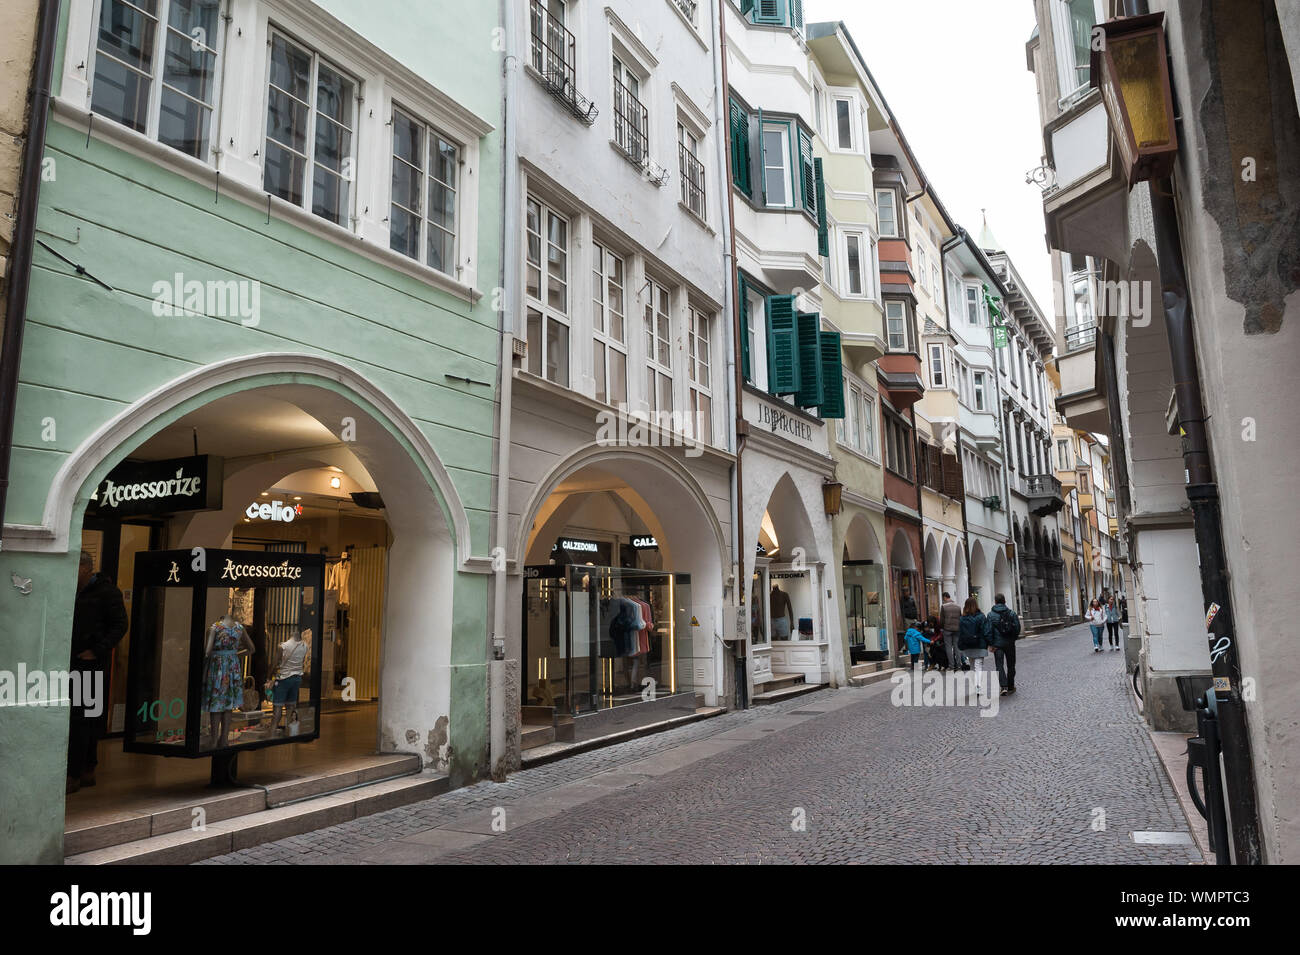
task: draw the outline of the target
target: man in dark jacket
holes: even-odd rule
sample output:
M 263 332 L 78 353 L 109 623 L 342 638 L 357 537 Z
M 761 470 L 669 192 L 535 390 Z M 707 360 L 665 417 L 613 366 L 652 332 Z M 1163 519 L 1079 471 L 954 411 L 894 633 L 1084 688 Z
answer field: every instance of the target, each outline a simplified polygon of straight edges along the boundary
M 1005 604 L 1005 596 L 999 592 L 995 597 L 995 602 L 989 613 L 991 627 L 990 644 L 993 648 L 1001 689 L 1001 695 L 1005 696 L 1015 692 L 1016 655 L 1015 644 L 1020 634 L 1021 626 L 1017 615 Z
M 110 662 L 113 649 L 127 632 L 128 624 L 122 594 L 109 578 L 93 571 L 94 562 L 91 554 L 83 551 L 80 558 L 71 643 L 71 670 L 79 671 L 83 688 L 93 684 L 102 690 L 106 684 L 104 674 Z M 67 777 L 67 793 L 75 792 L 83 785 L 95 785 L 94 772 L 97 761 L 97 745 L 102 731 L 103 713 L 88 716 L 83 705 L 71 707 Z

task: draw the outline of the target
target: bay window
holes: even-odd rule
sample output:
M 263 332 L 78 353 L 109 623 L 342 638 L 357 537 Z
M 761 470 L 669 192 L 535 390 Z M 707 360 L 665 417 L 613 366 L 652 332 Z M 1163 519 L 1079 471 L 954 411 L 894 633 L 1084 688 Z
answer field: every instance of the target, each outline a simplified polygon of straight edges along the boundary
M 887 341 L 887 347 L 889 351 L 907 351 L 910 346 L 910 338 L 906 305 L 902 302 L 896 301 L 887 301 L 885 305 Z
M 946 380 L 943 344 L 929 344 L 929 356 L 931 387 L 937 389 L 946 388 Z
M 986 375 L 984 371 L 973 371 L 973 406 L 975 411 L 983 412 L 987 410 L 985 384 Z
M 901 237 L 896 215 L 895 194 L 892 190 L 877 190 L 876 196 L 878 223 L 878 232 L 881 237 Z
M 846 233 L 845 238 L 847 285 L 847 293 L 854 296 L 864 295 L 862 243 L 862 234 Z
M 795 203 L 792 176 L 792 159 L 790 149 L 790 128 L 787 122 L 764 122 L 761 130 L 762 142 L 762 179 L 766 206 L 793 207 Z

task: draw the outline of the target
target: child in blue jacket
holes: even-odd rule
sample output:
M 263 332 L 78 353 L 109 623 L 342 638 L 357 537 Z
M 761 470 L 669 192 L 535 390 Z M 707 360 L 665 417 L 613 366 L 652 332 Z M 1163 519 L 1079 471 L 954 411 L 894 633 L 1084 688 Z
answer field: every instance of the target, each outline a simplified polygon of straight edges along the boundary
M 911 659 L 911 664 L 914 668 L 921 659 L 922 656 L 921 647 L 922 642 L 928 644 L 932 641 L 914 626 L 912 626 L 905 632 L 904 636 Z

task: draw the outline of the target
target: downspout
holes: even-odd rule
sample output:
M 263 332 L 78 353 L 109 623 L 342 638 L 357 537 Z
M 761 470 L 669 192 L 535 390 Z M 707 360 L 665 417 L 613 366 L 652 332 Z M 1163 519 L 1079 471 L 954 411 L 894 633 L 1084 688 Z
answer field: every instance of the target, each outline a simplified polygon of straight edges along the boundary
M 30 282 L 33 248 L 41 179 L 41 169 L 46 137 L 53 63 L 57 32 L 58 0 L 41 0 L 35 53 L 29 94 L 28 133 L 23 148 L 21 180 L 7 274 L 3 339 L 0 345 L 0 550 L 3 546 L 4 516 L 7 502 L 16 408 L 16 399 Z
M 490 771 L 493 779 L 504 780 L 508 758 L 506 732 L 508 711 L 513 702 L 507 698 L 506 617 L 508 579 L 511 436 L 514 322 L 518 313 L 520 289 L 515 270 L 519 255 L 519 171 L 517 157 L 517 117 L 519 65 L 516 5 L 512 0 L 501 0 L 502 20 L 505 31 L 502 170 L 503 174 L 501 287 L 505 290 L 500 322 L 500 349 L 498 391 L 499 410 L 497 434 L 496 535 L 491 561 L 494 577 L 493 629 L 489 673 Z
M 1217 603 L 1219 610 L 1207 630 L 1213 676 L 1228 683 L 1228 690 L 1214 689 L 1225 770 L 1224 778 L 1236 864 L 1262 865 L 1254 771 L 1246 710 L 1241 695 L 1241 673 L 1218 494 L 1209 450 L 1203 394 L 1196 353 L 1193 306 L 1188 293 L 1177 208 L 1174 201 L 1173 176 L 1148 182 L 1162 290 L 1162 300 L 1180 425 L 1184 435 L 1182 445 L 1187 477 L 1186 492 L 1191 505 L 1205 608 Z M 1148 13 L 1147 0 L 1125 0 L 1126 15 L 1134 16 Z
M 711 6 L 718 23 L 718 54 L 715 58 L 715 83 L 719 85 L 715 101 L 715 128 L 726 131 L 718 137 L 722 160 L 723 180 L 719 185 L 720 196 L 725 196 L 725 214 L 722 218 L 724 259 L 728 277 L 724 287 L 731 315 L 732 339 L 728 362 L 734 401 L 729 433 L 734 460 L 731 470 L 731 540 L 735 580 L 733 595 L 734 607 L 743 604 L 748 608 L 749 582 L 746 573 L 749 556 L 744 551 L 742 446 L 745 432 L 743 424 L 743 370 L 738 357 L 745 330 L 740 326 L 739 285 L 735 237 L 733 182 L 729 144 L 730 126 L 723 114 L 729 88 L 726 58 L 727 48 L 723 0 L 713 0 Z M 741 653 L 748 645 L 750 633 L 747 624 L 745 642 L 736 641 L 737 661 L 747 661 L 737 676 L 737 691 L 740 708 L 749 708 L 749 677 L 748 654 Z
M 969 596 L 970 570 L 970 556 L 969 527 L 967 517 L 964 468 L 961 452 L 961 428 L 957 427 L 956 451 L 958 470 L 962 484 L 960 501 L 963 526 L 963 547 L 967 577 L 967 596 Z M 949 248 L 963 243 L 968 239 L 964 228 L 958 226 L 955 234 L 940 245 L 940 270 L 943 277 L 943 288 L 945 316 L 951 316 L 951 304 L 948 299 L 948 287 L 946 267 L 946 259 Z M 957 595 L 961 598 L 959 602 L 964 603 L 965 596 Z

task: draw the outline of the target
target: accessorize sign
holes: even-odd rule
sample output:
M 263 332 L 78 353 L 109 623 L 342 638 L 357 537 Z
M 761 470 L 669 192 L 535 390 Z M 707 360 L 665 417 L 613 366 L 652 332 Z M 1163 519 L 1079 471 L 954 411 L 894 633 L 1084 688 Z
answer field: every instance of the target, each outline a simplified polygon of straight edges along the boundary
M 314 575 L 323 574 L 323 558 L 318 555 L 268 551 L 222 550 L 197 547 L 187 550 L 141 552 L 136 556 L 136 588 L 151 586 L 178 587 L 252 587 L 256 586 L 287 587 L 319 584 Z
M 224 459 L 210 454 L 190 457 L 155 461 L 125 462 L 114 469 L 98 487 L 92 497 L 90 509 L 96 516 L 113 518 L 140 515 L 158 515 L 184 511 L 221 509 Z

